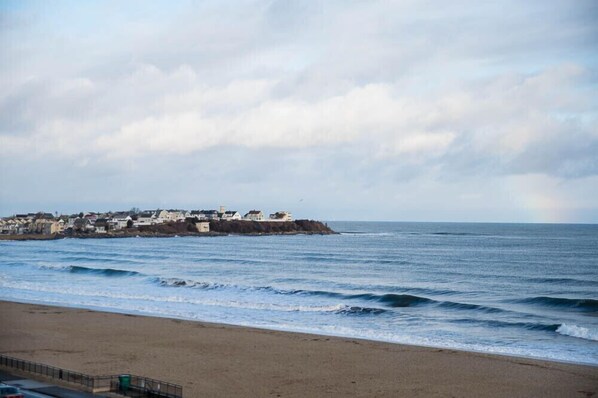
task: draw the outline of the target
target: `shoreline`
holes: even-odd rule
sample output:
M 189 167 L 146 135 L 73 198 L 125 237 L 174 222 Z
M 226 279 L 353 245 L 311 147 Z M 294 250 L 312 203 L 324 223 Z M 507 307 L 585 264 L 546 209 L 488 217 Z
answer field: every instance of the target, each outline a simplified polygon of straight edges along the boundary
M 325 232 L 305 231 L 294 231 L 292 232 L 271 232 L 231 233 L 215 232 L 195 233 L 191 232 L 174 234 L 152 233 L 141 232 L 137 233 L 109 234 L 96 234 L 96 233 L 72 235 L 62 234 L 50 234 L 46 235 L 42 234 L 6 235 L 0 235 L 0 241 L 37 241 L 71 239 L 109 239 L 132 238 L 165 238 L 188 237 L 209 237 L 232 236 L 284 236 L 307 235 L 330 235 L 339 234 L 336 232 L 329 233 Z
M 350 338 L 238 326 L 143 315 L 137 315 L 58 306 L 0 301 L 0 313 L 3 320 L 0 330 L 0 353 L 93 374 L 130 372 L 184 385 L 186 397 L 239 395 L 248 396 L 442 396 L 450 394 L 462 396 L 590 396 L 598 390 L 598 373 L 596 366 L 495 354 L 408 345 Z
M 284 333 L 296 334 L 300 334 L 330 338 L 349 339 L 367 342 L 433 349 L 457 351 L 459 352 L 486 355 L 505 357 L 515 359 L 523 359 L 535 361 L 543 361 L 555 363 L 593 367 L 598 369 L 598 363 L 578 362 L 569 360 L 549 358 L 545 358 L 507 353 L 459 348 L 455 348 L 448 346 L 416 344 L 410 343 L 379 339 L 370 339 L 363 337 L 356 337 L 348 335 L 326 333 L 322 331 L 294 330 L 282 328 L 264 327 L 222 322 L 213 322 L 174 316 L 170 315 L 163 315 L 148 313 L 141 311 L 131 311 L 121 310 L 117 308 L 110 308 L 95 306 L 88 306 L 80 305 L 66 306 L 59 303 L 49 303 L 35 300 L 23 301 L 9 301 L 0 298 L 0 304 L 4 302 L 9 303 L 29 305 L 36 305 L 77 310 L 84 310 L 102 313 L 144 317 L 160 319 L 177 320 L 188 322 L 194 322 L 211 325 L 238 328 L 243 328 Z

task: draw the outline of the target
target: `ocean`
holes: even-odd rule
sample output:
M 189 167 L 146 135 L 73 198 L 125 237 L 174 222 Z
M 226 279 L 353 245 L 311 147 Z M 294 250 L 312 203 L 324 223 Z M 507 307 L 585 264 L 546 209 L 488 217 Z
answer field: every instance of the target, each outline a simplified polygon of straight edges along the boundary
M 0 299 L 19 302 L 38 303 L 232 324 L 279 330 L 352 337 L 372 340 L 529 357 L 598 365 L 598 225 L 354 222 L 328 222 L 338 235 L 246 236 L 103 239 L 66 239 L 51 241 L 0 241 Z

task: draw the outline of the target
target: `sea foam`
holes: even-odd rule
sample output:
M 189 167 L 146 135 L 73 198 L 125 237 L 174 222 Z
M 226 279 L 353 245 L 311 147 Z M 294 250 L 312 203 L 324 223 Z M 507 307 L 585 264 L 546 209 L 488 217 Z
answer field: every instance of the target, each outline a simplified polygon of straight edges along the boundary
M 595 330 L 580 326 L 574 325 L 562 324 L 556 331 L 557 333 L 568 336 L 589 340 L 594 341 L 598 341 L 598 330 Z

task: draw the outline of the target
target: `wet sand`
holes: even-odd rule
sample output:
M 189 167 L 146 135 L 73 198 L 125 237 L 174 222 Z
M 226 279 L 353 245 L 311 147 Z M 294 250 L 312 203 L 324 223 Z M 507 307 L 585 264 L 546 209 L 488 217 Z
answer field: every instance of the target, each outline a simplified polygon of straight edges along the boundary
M 0 301 L 0 353 L 91 374 L 108 374 L 131 373 L 182 384 L 186 398 L 205 397 L 522 397 L 598 397 L 598 367 L 394 344 L 352 339 L 265 330 L 172 319 L 118 314 L 86 310 Z

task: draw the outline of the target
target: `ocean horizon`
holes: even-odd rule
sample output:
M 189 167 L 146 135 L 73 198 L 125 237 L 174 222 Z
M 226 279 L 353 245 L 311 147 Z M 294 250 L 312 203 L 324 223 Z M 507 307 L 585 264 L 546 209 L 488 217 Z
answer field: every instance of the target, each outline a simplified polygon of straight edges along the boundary
M 328 225 L 340 234 L 332 235 L 182 237 L 178 238 L 66 239 L 51 241 L 0 241 L 0 300 L 48 304 L 328 335 L 598 365 L 598 224 L 539 224 L 422 222 L 367 222 L 327 221 Z

